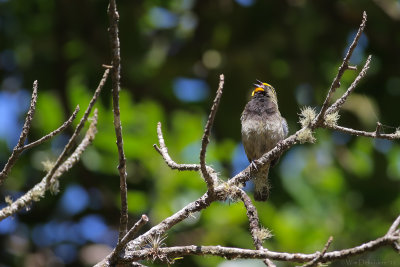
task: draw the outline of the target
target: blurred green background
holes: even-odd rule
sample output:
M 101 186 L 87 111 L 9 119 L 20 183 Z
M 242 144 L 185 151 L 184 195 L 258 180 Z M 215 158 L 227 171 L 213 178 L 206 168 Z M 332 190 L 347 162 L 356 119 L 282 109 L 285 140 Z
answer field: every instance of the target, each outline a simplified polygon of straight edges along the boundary
M 248 165 L 240 139 L 240 116 L 256 78 L 272 84 L 277 90 L 281 113 L 288 121 L 291 134 L 298 129 L 298 113 L 302 106 L 320 106 L 349 44 L 357 31 L 364 9 L 368 14 L 367 27 L 351 60 L 360 69 L 368 54 L 373 56 L 370 70 L 342 110 L 339 125 L 374 131 L 378 120 L 384 124 L 383 132 L 390 133 L 399 125 L 400 77 L 400 1 L 323 1 L 289 0 L 283 1 L 237 0 L 199 1 L 193 0 L 158 1 L 144 0 L 140 1 L 118 1 L 122 63 L 121 111 L 128 175 L 130 224 L 134 223 L 144 212 L 151 220 L 143 232 L 205 193 L 205 185 L 198 173 L 171 171 L 151 146 L 157 142 L 156 123 L 161 120 L 170 156 L 179 163 L 197 163 L 203 128 L 218 85 L 219 74 L 225 74 L 225 89 L 215 121 L 206 161 L 221 173 L 221 178 L 227 179 Z M 400 211 L 400 142 L 359 138 L 326 130 L 317 130 L 315 145 L 298 145 L 283 155 L 279 164 L 270 173 L 272 187 L 269 202 L 256 204 L 262 225 L 271 230 L 274 236 L 264 244 L 269 250 L 311 253 L 322 248 L 331 234 L 335 237 L 330 250 L 351 247 L 383 235 Z M 79 0 L 37 0 L 23 1 L 0 0 L 0 167 L 4 165 L 18 139 L 30 98 L 32 82 L 37 79 L 39 83 L 38 106 L 29 138 L 32 142 L 56 128 L 69 116 L 77 104 L 85 108 L 103 73 L 101 65 L 110 63 L 107 10 L 107 1 Z M 117 169 L 118 160 L 111 110 L 110 86 L 108 82 L 97 105 L 99 112 L 98 135 L 77 165 L 61 179 L 61 192 L 57 195 L 46 194 L 46 198 L 14 216 L 0 222 L 0 266 L 88 266 L 93 264 L 115 245 L 119 220 L 119 179 Z M 167 245 L 217 245 L 253 248 L 243 203 L 213 203 L 207 210 L 179 224 L 168 232 Z M 0 192 L 0 206 L 5 207 L 4 196 L 18 198 L 44 176 L 42 162 L 56 158 L 72 133 L 70 129 L 49 142 L 23 153 Z M 331 266 L 400 266 L 400 258 L 391 248 L 382 248 L 375 252 L 337 262 Z M 263 266 L 261 261 L 226 261 L 220 257 L 192 257 L 177 260 L 176 266 Z M 336 97 L 343 92 L 356 76 L 357 72 L 346 71 Z M 246 187 L 252 197 L 252 186 L 250 182 Z M 294 266 L 284 263 L 276 263 L 280 266 Z

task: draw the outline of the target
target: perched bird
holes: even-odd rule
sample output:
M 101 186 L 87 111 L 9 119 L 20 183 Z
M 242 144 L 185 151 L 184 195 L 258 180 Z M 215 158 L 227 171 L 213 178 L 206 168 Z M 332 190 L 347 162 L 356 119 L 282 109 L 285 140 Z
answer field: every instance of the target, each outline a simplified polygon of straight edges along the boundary
M 288 126 L 286 121 L 281 115 L 278 106 L 277 96 L 274 88 L 270 85 L 257 80 L 256 87 L 253 91 L 251 100 L 247 103 L 241 116 L 241 131 L 243 144 L 248 160 L 252 163 L 274 147 L 280 141 L 286 137 L 288 133 Z M 268 199 L 269 191 L 268 174 L 269 168 L 277 163 L 278 159 L 274 159 L 270 164 L 267 164 L 257 171 L 255 177 L 252 177 L 255 187 L 254 198 L 258 201 L 265 201 Z

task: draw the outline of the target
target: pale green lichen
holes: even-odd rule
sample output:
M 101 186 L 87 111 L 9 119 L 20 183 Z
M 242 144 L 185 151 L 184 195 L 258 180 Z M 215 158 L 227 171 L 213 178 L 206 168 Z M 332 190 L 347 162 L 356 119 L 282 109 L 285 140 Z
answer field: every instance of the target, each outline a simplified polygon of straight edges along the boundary
M 147 237 L 146 236 L 145 244 L 144 248 L 148 248 L 158 251 L 159 248 L 164 247 L 165 247 L 165 245 L 164 241 L 165 241 L 167 237 L 166 233 L 165 235 L 155 234 L 156 235 L 151 235 Z
M 260 228 L 262 229 L 257 230 L 255 233 L 256 238 L 263 241 L 272 237 L 273 236 L 270 230 L 266 228 L 262 227 Z
M 41 163 L 43 167 L 44 171 L 49 172 L 54 166 L 55 164 L 56 163 L 49 160 L 44 160 L 46 161 L 42 161 Z
M 400 138 L 400 127 L 396 128 L 395 136 L 396 138 Z
M 32 190 L 31 197 L 32 195 L 32 200 L 36 202 L 40 200 L 40 199 L 44 197 L 45 192 L 44 188 L 41 187 L 35 190 Z
M 297 138 L 301 144 L 308 143 L 314 143 L 316 139 L 315 138 L 313 135 L 313 133 L 310 128 L 306 128 L 299 132 Z
M 304 107 L 301 109 L 300 118 L 299 122 L 303 128 L 309 126 L 314 119 L 315 119 L 316 115 L 315 109 L 310 107 Z
M 330 113 L 325 116 L 325 124 L 329 127 L 333 127 L 337 126 L 337 122 L 340 117 L 341 116 L 337 113 L 339 112 L 333 112 L 335 113 Z
M 7 195 L 5 198 L 5 202 L 9 205 L 10 205 L 14 202 L 13 201 L 11 197 L 12 196 Z
M 51 193 L 51 194 L 55 195 L 59 193 L 59 183 L 58 179 L 54 179 L 56 180 L 52 180 L 50 185 L 49 189 Z
M 218 195 L 220 199 L 228 200 L 234 202 L 236 201 L 237 195 L 236 197 L 237 191 L 237 187 L 226 182 L 224 182 L 220 185 L 222 185 L 222 189 L 219 193 L 219 195 Z

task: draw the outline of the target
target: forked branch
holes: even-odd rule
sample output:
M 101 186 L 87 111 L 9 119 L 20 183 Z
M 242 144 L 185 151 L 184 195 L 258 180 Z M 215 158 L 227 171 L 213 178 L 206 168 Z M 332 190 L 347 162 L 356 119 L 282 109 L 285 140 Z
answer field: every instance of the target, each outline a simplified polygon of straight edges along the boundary
M 162 259 L 168 262 L 177 257 L 188 255 L 211 255 L 224 257 L 229 259 L 238 258 L 252 258 L 263 259 L 266 266 L 275 266 L 271 260 L 306 263 L 306 266 L 314 266 L 320 263 L 346 258 L 357 255 L 389 245 L 393 247 L 396 251 L 400 251 L 400 246 L 398 242 L 400 235 L 399 225 L 400 221 L 400 215 L 394 222 L 386 234 L 381 237 L 352 248 L 329 252 L 327 251 L 333 239 L 331 237 L 322 250 L 311 254 L 278 252 L 274 252 L 263 248 L 262 242 L 264 234 L 260 226 L 257 211 L 246 192 L 239 188 L 251 179 L 251 165 L 224 183 L 217 184 L 218 176 L 211 168 L 205 165 L 206 148 L 208 144 L 213 122 L 222 93 L 224 78 L 221 74 L 219 88 L 205 127 L 200 155 L 200 165 L 194 164 L 177 164 L 169 155 L 161 129 L 161 122 L 157 127 L 159 146 L 154 145 L 155 150 L 160 153 L 166 163 L 171 169 L 196 171 L 200 170 L 207 184 L 208 191 L 195 201 L 190 203 L 180 210 L 153 227 L 148 231 L 132 240 L 126 247 L 123 253 L 114 259 L 119 263 L 132 263 L 139 260 L 146 260 Z M 142 248 L 145 241 L 154 236 L 162 236 L 175 225 L 186 219 L 194 213 L 206 209 L 213 201 L 224 201 L 229 198 L 239 199 L 245 204 L 251 234 L 256 250 L 215 246 L 201 246 L 161 247 L 157 248 L 156 255 L 153 248 Z M 361 135 L 374 138 L 399 139 L 400 133 L 388 134 L 380 134 L 378 130 L 373 133 L 363 132 L 339 126 L 326 122 L 326 116 L 338 112 L 349 96 L 366 73 L 372 57 L 368 57 L 367 61 L 355 80 L 346 91 L 334 104 L 330 105 L 331 99 L 335 91 L 340 85 L 340 80 L 346 70 L 356 70 L 357 66 L 350 66 L 349 61 L 365 27 L 367 17 L 364 11 L 362 22 L 356 35 L 348 50 L 346 55 L 330 87 L 320 112 L 312 118 L 308 124 L 276 145 L 273 149 L 266 153 L 256 161 L 256 165 L 260 168 L 296 144 L 302 143 L 302 137 L 306 133 L 312 135 L 312 131 L 321 128 L 329 128 L 357 135 Z M 110 262 L 107 258 L 98 264 L 104 266 L 110 266 Z
M 208 145 L 212 127 L 216 113 L 218 109 L 219 103 L 222 96 L 223 89 L 224 83 L 224 74 L 220 74 L 220 80 L 218 90 L 211 109 L 210 114 L 207 121 L 202 139 L 202 142 L 200 154 L 200 169 L 203 176 L 207 184 L 209 194 L 214 194 L 214 181 L 212 176 L 207 169 L 205 161 L 207 145 Z
M 96 101 L 105 83 L 109 73 L 109 69 L 106 69 L 100 82 L 82 118 L 76 128 L 73 134 L 54 164 L 43 179 L 30 190 L 11 204 L 0 211 L 0 221 L 14 214 L 20 210 L 28 207 L 34 201 L 39 201 L 44 195 L 47 190 L 52 189 L 53 191 L 57 191 L 58 183 L 58 178 L 67 171 L 79 160 L 80 156 L 87 147 L 92 141 L 96 133 L 97 117 L 97 111 L 95 111 L 92 121 L 84 138 L 80 144 L 69 157 L 69 151 L 72 149 L 77 138 L 89 116 Z M 60 132 L 60 128 L 64 129 L 71 123 L 78 110 L 78 107 L 69 120 L 58 129 L 53 132 Z M 39 144 L 39 141 L 44 143 L 43 138 L 33 143 Z
M 95 111 L 93 118 L 84 138 L 75 150 L 59 167 L 53 166 L 50 172 L 37 184 L 33 188 L 23 195 L 9 205 L 0 210 L 0 221 L 16 213 L 24 208 L 28 208 L 34 202 L 36 202 L 43 198 L 48 188 L 47 184 L 49 173 L 54 173 L 51 178 L 53 183 L 57 183 L 59 177 L 70 169 L 79 161 L 80 157 L 87 147 L 90 145 L 94 138 L 97 131 L 96 127 L 97 123 L 97 111 Z
M 354 67 L 349 68 L 349 62 L 354 50 L 355 49 L 362 34 L 366 25 L 367 19 L 367 15 L 365 11 L 363 13 L 363 18 L 356 35 L 353 40 L 340 67 L 339 68 L 338 72 L 331 85 L 323 104 L 321 110 L 317 116 L 315 122 L 316 125 L 320 125 L 324 118 L 326 111 L 328 108 L 331 99 L 336 89 L 340 87 L 340 81 L 345 71 L 349 69 L 354 69 Z
M 114 124 L 119 161 L 118 169 L 120 178 L 120 188 L 121 210 L 120 215 L 119 242 L 127 232 L 128 218 L 127 188 L 126 178 L 127 180 L 126 161 L 123 144 L 122 128 L 120 116 L 119 98 L 120 84 L 121 59 L 120 54 L 120 45 L 118 28 L 119 16 L 115 0 L 110 0 L 108 9 L 109 23 L 109 35 L 112 58 L 112 75 L 111 73 L 112 87 L 113 110 L 114 118 Z
M 0 174 L 0 185 L 2 185 L 4 181 L 7 177 L 13 166 L 16 162 L 20 154 L 23 150 L 24 143 L 27 137 L 29 132 L 36 107 L 37 98 L 38 84 L 37 80 L 35 80 L 33 84 L 33 90 L 31 98 L 30 106 L 25 120 L 24 125 L 17 144 L 14 148 L 12 153 L 6 164 Z

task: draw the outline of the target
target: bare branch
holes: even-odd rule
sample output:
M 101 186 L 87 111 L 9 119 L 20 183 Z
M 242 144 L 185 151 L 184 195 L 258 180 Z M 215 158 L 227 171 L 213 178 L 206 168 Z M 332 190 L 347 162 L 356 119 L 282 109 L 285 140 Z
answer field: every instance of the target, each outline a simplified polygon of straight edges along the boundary
M 377 131 L 372 132 L 369 132 L 357 130 L 350 128 L 345 127 L 336 125 L 337 126 L 329 126 L 325 125 L 326 128 L 330 129 L 335 130 L 349 134 L 357 136 L 363 136 L 367 137 L 383 139 L 392 140 L 400 139 L 400 137 L 397 133 L 387 134 L 382 134 L 375 132 Z
M 145 233 L 140 236 L 134 240 L 128 245 L 129 249 L 135 249 L 142 246 L 144 244 L 147 237 L 152 236 L 158 235 L 160 236 L 164 234 L 164 233 L 175 225 L 184 220 L 194 213 L 204 209 L 210 205 L 213 200 L 213 198 L 206 193 L 202 197 L 190 203 L 180 210 L 169 217 L 165 219 L 157 225 L 153 227 Z
M 30 190 L 11 204 L 8 206 L 0 210 L 0 221 L 16 213 L 20 210 L 24 208 L 29 208 L 30 203 L 39 201 L 44 195 L 48 188 L 47 185 L 48 177 L 51 172 L 51 170 L 43 179 Z M 71 156 L 64 161 L 57 169 L 53 171 L 54 174 L 52 178 L 54 181 L 64 173 L 70 169 L 77 162 L 78 162 L 81 155 L 88 146 L 90 145 L 94 138 L 97 131 L 96 127 L 97 123 L 97 111 L 95 111 L 94 116 L 84 138 L 80 144 L 71 155 Z M 53 169 L 56 167 L 54 165 Z
M 38 85 L 38 83 L 36 79 L 33 84 L 33 91 L 32 93 L 30 105 L 25 122 L 18 142 L 17 147 L 19 148 L 23 147 L 25 141 L 29 132 L 31 125 L 32 120 L 35 112 L 37 99 Z
M 271 267 L 276 267 L 276 265 L 270 260 L 266 258 L 266 259 L 263 260 L 263 262 L 266 266 Z
M 240 258 L 245 259 L 260 259 L 269 258 L 282 261 L 304 262 L 312 259 L 317 255 L 313 254 L 289 253 L 273 252 L 266 249 L 262 250 L 256 250 L 216 246 L 198 246 L 192 245 L 190 246 L 180 246 L 164 248 L 159 248 L 159 253 L 169 258 L 191 255 L 200 255 L 202 256 L 209 255 L 225 257 L 227 259 L 236 259 Z M 144 250 L 128 251 L 122 261 L 123 262 L 128 262 L 146 259 L 150 259 L 152 251 L 151 249 L 142 249 Z
M 347 98 L 350 94 L 355 88 L 361 80 L 366 74 L 367 70 L 369 69 L 369 65 L 371 61 L 371 55 L 369 55 L 361 71 L 351 85 L 341 97 L 333 104 L 328 108 L 326 112 L 327 114 L 336 112 L 337 111 L 340 109 L 347 99 Z
M 298 143 L 298 134 L 304 129 L 300 129 L 295 133 L 280 142 L 272 149 L 257 160 L 253 162 L 259 170 L 260 168 L 272 160 L 280 156 L 284 152 L 294 145 Z M 227 181 L 228 185 L 235 185 L 239 186 L 244 184 L 252 178 L 251 173 L 256 168 L 252 168 L 250 164 L 243 170 Z
M 56 161 L 53 167 L 46 176 L 47 178 L 46 186 L 46 190 L 50 187 L 52 183 L 51 179 L 52 179 L 54 174 L 58 168 L 62 163 L 67 156 L 69 150 L 73 148 L 72 147 L 78 135 L 82 129 L 84 125 L 87 120 L 90 113 L 107 79 L 109 73 L 109 69 L 106 69 L 100 82 L 90 102 L 89 103 L 87 108 L 82 118 L 78 124 L 73 134 L 64 148 L 62 152 Z
M 340 87 L 340 81 L 344 73 L 348 68 L 349 70 L 349 61 L 351 57 L 353 52 L 356 47 L 364 29 L 366 25 L 367 17 L 367 15 L 365 11 L 363 13 L 363 18 L 358 30 L 358 31 L 352 43 L 349 48 L 345 57 L 340 67 L 339 68 L 337 75 L 334 79 L 329 90 L 326 98 L 319 113 L 316 118 L 314 124 L 317 125 L 321 124 L 323 120 L 330 101 L 336 89 Z M 352 70 L 355 67 L 351 67 Z
M 153 146 L 157 152 L 161 155 L 168 166 L 172 169 L 176 169 L 180 171 L 196 171 L 200 170 L 200 165 L 198 164 L 179 164 L 174 161 L 173 161 L 168 152 L 168 148 L 166 147 L 161 127 L 161 122 L 158 122 L 157 127 L 157 133 L 160 146 L 159 148 L 155 143 Z M 216 174 L 214 173 L 216 173 L 214 169 L 210 166 L 206 166 L 208 173 Z
M 182 171 L 184 170 L 189 171 L 197 171 L 201 168 L 199 164 L 179 164 L 172 160 L 168 152 L 168 148 L 166 147 L 162 132 L 161 126 L 161 122 L 158 122 L 157 127 L 157 133 L 160 147 L 158 147 L 155 143 L 153 146 L 158 153 L 162 156 L 164 160 L 171 169 L 176 169 Z
M 23 147 L 31 126 L 31 124 L 34 114 L 36 107 L 37 98 L 38 84 L 37 80 L 35 80 L 33 84 L 33 90 L 31 98 L 30 106 L 25 120 L 24 125 L 17 144 L 14 148 L 12 153 L 6 164 L 0 174 L 0 185 L 2 185 L 4 181 L 7 177 L 13 166 L 16 162 L 21 152 L 23 151 Z
M 307 267 L 318 266 L 318 264 L 320 260 L 326 253 L 330 245 L 333 240 L 333 238 L 334 237 L 330 236 L 322 251 L 317 253 L 318 256 L 316 257 L 311 261 L 303 265 L 303 267 Z
M 159 254 L 169 258 L 190 255 L 207 255 L 220 256 L 229 259 L 236 259 L 240 258 L 247 259 L 263 259 L 268 258 L 272 260 L 294 262 L 307 262 L 312 260 L 321 255 L 322 255 L 319 261 L 323 263 L 334 260 L 342 259 L 361 254 L 370 251 L 375 250 L 386 245 L 392 244 L 398 240 L 399 236 L 385 236 L 377 239 L 349 249 L 345 249 L 331 252 L 321 253 L 306 254 L 302 253 L 273 252 L 266 249 L 260 250 L 254 250 L 228 247 L 214 246 L 186 246 L 162 248 L 158 249 Z M 126 251 L 125 255 L 121 260 L 121 262 L 128 262 L 147 259 L 151 259 L 153 249 L 143 249 L 141 250 L 132 250 Z
M 259 220 L 258 213 L 256 208 L 253 204 L 250 198 L 246 193 L 246 192 L 239 188 L 238 187 L 236 193 L 238 196 L 242 201 L 243 202 L 246 209 L 246 214 L 249 220 L 249 226 L 253 241 L 254 245 L 257 249 L 262 250 L 264 249 L 262 244 L 263 242 L 263 238 L 267 238 L 269 237 L 265 235 L 270 233 L 264 233 L 260 232 L 262 231 L 259 226 Z M 271 267 L 275 266 L 275 265 L 272 261 L 267 258 L 263 260 L 263 261 L 265 265 Z M 264 231 L 268 231 L 267 229 L 263 229 Z
M 259 238 L 258 234 L 260 230 L 259 223 L 259 219 L 257 210 L 253 204 L 250 198 L 242 189 L 238 188 L 237 189 L 237 195 L 242 201 L 246 209 L 246 214 L 249 220 L 249 226 L 251 233 L 254 245 L 257 249 L 263 249 L 262 244 L 263 240 Z
M 398 216 L 389 229 L 387 234 L 390 235 L 394 234 L 398 227 L 399 227 L 400 223 L 400 216 Z
M 209 142 L 209 138 L 211 131 L 212 126 L 214 121 L 215 115 L 218 109 L 219 104 L 222 94 L 224 82 L 224 76 L 222 73 L 220 76 L 220 80 L 219 85 L 216 96 L 215 98 L 206 124 L 204 133 L 202 139 L 202 144 L 200 154 L 200 169 L 203 176 L 207 184 L 209 194 L 213 194 L 214 190 L 214 182 L 212 177 L 208 171 L 206 166 L 205 159 L 207 146 Z
M 117 245 L 113 252 L 110 255 L 110 262 L 114 262 L 115 261 L 117 256 L 118 256 L 129 241 L 131 241 L 136 234 L 149 220 L 149 219 L 146 215 L 142 215 L 140 219 L 135 224 L 120 241 Z
M 76 118 L 77 114 L 79 111 L 80 109 L 78 104 L 73 113 L 69 118 L 68 120 L 63 123 L 60 127 L 46 135 L 41 138 L 22 147 L 23 150 L 31 148 L 37 145 L 41 144 L 57 135 L 58 134 L 63 131 L 70 125 L 71 125 L 74 119 Z
M 114 116 L 114 125 L 116 136 L 119 160 L 118 171 L 119 169 L 120 183 L 121 213 L 120 212 L 119 242 L 127 232 L 128 218 L 127 189 L 127 185 L 126 180 L 127 176 L 126 167 L 126 160 L 124 152 L 123 143 L 122 129 L 120 117 L 119 97 L 120 85 L 120 73 L 121 67 L 120 63 L 121 59 L 120 54 L 120 43 L 118 34 L 119 30 L 118 28 L 119 16 L 115 0 L 110 0 L 108 9 L 109 23 L 109 35 L 112 59 L 112 76 L 111 74 L 112 84 L 113 112 Z

